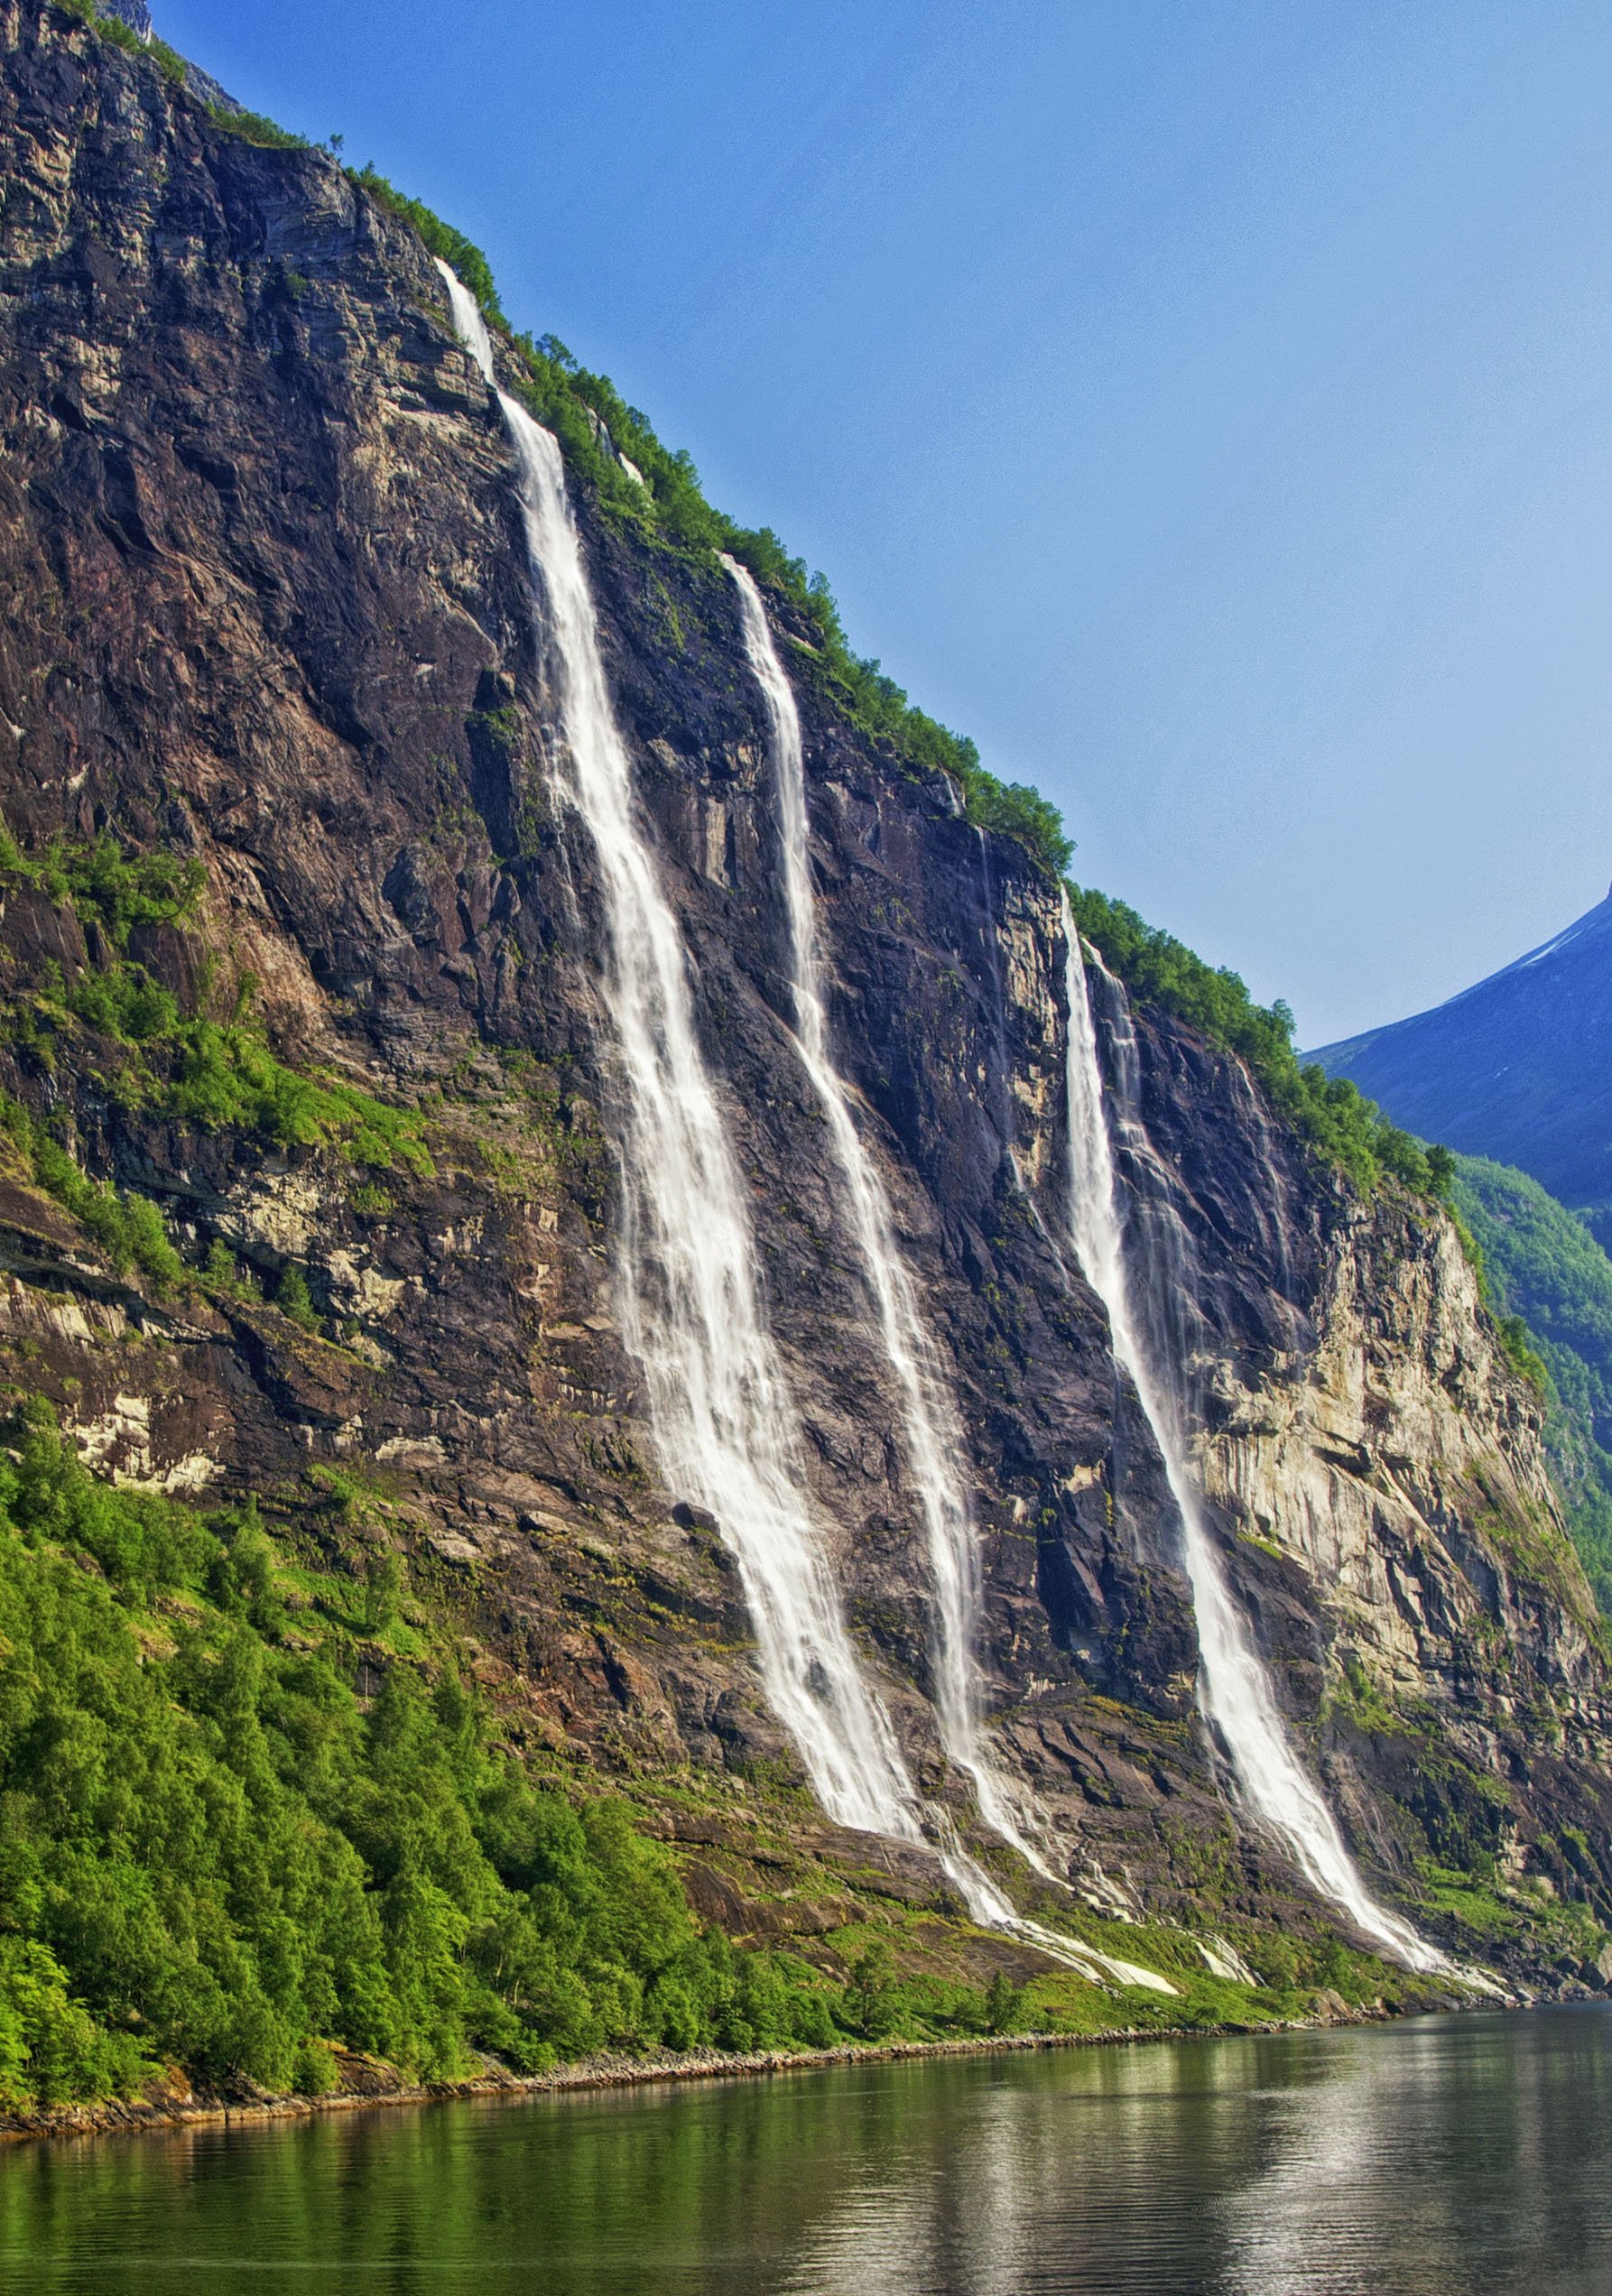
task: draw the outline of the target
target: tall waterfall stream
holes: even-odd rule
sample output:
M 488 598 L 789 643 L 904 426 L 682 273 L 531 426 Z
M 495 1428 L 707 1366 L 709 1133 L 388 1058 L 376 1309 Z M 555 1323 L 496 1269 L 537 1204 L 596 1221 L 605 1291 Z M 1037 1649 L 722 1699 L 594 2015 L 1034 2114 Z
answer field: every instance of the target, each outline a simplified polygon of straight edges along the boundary
M 545 641 L 570 769 L 564 792 L 590 831 L 598 867 L 607 951 L 601 998 L 614 1031 L 622 1086 L 625 1236 L 617 1284 L 624 1337 L 644 1370 L 649 1414 L 668 1478 L 710 1513 L 734 1553 L 755 1626 L 768 1699 L 800 1752 L 822 1805 L 840 1823 L 915 1841 L 923 1839 L 916 1798 L 886 1715 L 863 1679 L 806 1501 L 798 1425 L 759 1299 L 754 1242 L 716 1094 L 698 1049 L 682 940 L 636 818 L 628 756 L 611 708 L 600 660 L 595 614 L 556 440 L 510 395 L 496 392 L 515 453 L 534 588 L 547 602 Z M 496 393 L 491 347 L 475 300 L 444 264 L 456 325 Z
M 1107 1310 L 1116 1360 L 1129 1374 L 1159 1448 L 1181 1522 L 1184 1561 L 1193 1599 L 1200 1654 L 1199 1690 L 1203 1713 L 1226 1748 L 1247 1807 L 1280 1838 L 1315 1889 L 1395 1957 L 1417 1970 L 1443 1970 L 1449 1964 L 1404 1921 L 1373 1899 L 1342 1838 L 1336 1819 L 1290 1746 L 1262 1662 L 1229 1585 L 1190 1469 L 1185 1394 L 1193 1282 L 1192 1245 L 1164 1181 L 1139 1190 L 1127 1225 L 1121 1217 L 1116 1148 L 1131 1173 L 1158 1172 L 1157 1161 L 1140 1116 L 1135 1037 L 1123 988 L 1098 966 L 1116 1076 L 1107 1116 L 1098 1038 L 1078 931 L 1066 897 L 1062 907 L 1069 1022 L 1067 1078 L 1071 1231 L 1080 1268 Z
M 981 1818 L 1048 1878 L 1056 1878 L 1028 1835 L 1034 1821 L 1020 1791 L 994 1767 L 985 1737 L 976 1637 L 980 1608 L 977 1540 L 968 1469 L 955 1430 L 957 1414 L 895 1236 L 890 1202 L 853 1117 L 850 1094 L 829 1052 L 819 931 L 811 873 L 803 749 L 799 713 L 758 589 L 747 570 L 730 558 L 725 561 L 740 594 L 747 653 L 768 710 L 778 800 L 792 960 L 792 980 L 799 1053 L 828 1125 L 885 1355 L 899 1393 L 905 1453 L 921 1505 L 935 1597 L 933 1654 L 936 1716 L 942 1747 L 973 1783 Z

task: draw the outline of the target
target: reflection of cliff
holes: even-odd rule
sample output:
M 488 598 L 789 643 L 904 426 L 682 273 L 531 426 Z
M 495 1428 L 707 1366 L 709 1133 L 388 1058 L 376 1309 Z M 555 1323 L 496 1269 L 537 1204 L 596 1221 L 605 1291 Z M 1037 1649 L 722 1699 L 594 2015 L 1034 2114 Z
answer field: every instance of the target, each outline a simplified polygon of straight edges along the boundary
M 284 1524 L 361 1560 L 366 1517 L 321 1502 L 309 1470 L 336 1468 L 382 1496 L 415 1572 L 464 1608 L 478 1665 L 505 1690 L 527 1744 L 632 1782 L 701 1854 L 709 1907 L 735 1927 L 810 1925 L 859 1847 L 785 1800 L 795 1755 L 760 1690 L 738 1580 L 701 1495 L 664 1476 L 619 1318 L 621 1085 L 599 1007 L 601 889 L 594 848 L 552 797 L 556 700 L 533 643 L 523 538 L 504 433 L 422 246 L 320 153 L 255 149 L 145 67 L 33 0 L 0 0 L 2 580 L 0 803 L 32 864 L 54 838 L 196 864 L 204 890 L 181 921 L 116 909 L 41 865 L 5 871 L 5 1087 L 60 1123 L 86 1167 L 156 1200 L 199 1282 L 180 1298 L 114 1273 L 14 1159 L 3 1192 L 6 1379 L 50 1392 L 105 1469 L 185 1489 L 279 1492 Z M 959 1418 L 981 1548 L 983 1693 L 996 1746 L 1085 1888 L 1193 1921 L 1244 1911 L 1309 1924 L 1317 1912 L 1269 1845 L 1235 1828 L 1196 1715 L 1193 1625 L 1162 1460 L 1109 1351 L 1103 1311 L 1062 1254 L 1064 1015 L 1057 893 L 1018 846 L 973 829 L 944 779 L 915 780 L 844 720 L 778 599 L 768 601 L 801 713 L 829 1038 Z M 1203 1271 L 1202 1476 L 1231 1571 L 1301 1744 L 1384 1891 L 1413 1887 L 1420 1856 L 1604 1899 L 1604 1666 L 1541 1469 L 1533 1409 L 1496 1352 L 1450 1232 L 1394 1199 L 1354 1205 L 1274 1126 L 1237 1063 L 1143 1014 L 1140 1087 Z M 720 565 L 597 503 L 571 477 L 606 671 L 660 877 L 690 955 L 694 1023 L 757 1242 L 765 1319 L 803 1429 L 803 1479 L 855 1638 L 920 1787 L 983 1840 L 933 1722 L 931 1554 L 830 1130 L 798 1051 L 767 718 L 746 656 L 738 594 Z M 419 1114 L 429 1156 L 354 1157 L 355 1120 L 297 1095 L 297 1079 L 355 1088 Z M 253 1097 L 195 1023 L 246 1014 L 292 1077 Z M 690 1770 L 746 1783 L 718 1820 L 664 1790 Z M 934 1861 L 898 1847 L 885 1861 L 893 1897 L 933 1898 Z M 315 1330 L 266 1303 L 291 1268 L 307 1283 Z

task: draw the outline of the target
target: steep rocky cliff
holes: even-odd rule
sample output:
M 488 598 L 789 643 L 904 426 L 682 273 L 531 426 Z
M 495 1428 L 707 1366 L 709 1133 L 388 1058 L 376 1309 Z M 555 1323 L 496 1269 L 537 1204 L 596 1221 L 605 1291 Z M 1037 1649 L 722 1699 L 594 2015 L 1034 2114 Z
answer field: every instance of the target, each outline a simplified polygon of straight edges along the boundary
M 553 792 L 554 729 L 505 433 L 419 239 L 322 152 L 258 148 L 160 72 L 41 0 L 0 0 L 0 807 L 6 1169 L 0 1185 L 0 1377 L 52 1398 L 87 1457 L 108 1475 L 204 1496 L 252 1490 L 282 1541 L 360 1573 L 379 1547 L 400 1557 L 413 1600 L 449 1609 L 514 1743 L 540 1764 L 613 1781 L 688 1852 L 696 1902 L 736 1930 L 827 1931 L 857 1889 L 957 1909 L 934 1860 L 837 1831 L 802 1800 L 794 1755 L 767 1706 L 721 1529 L 661 1479 L 634 1363 L 616 1326 L 617 1089 L 598 999 L 600 904 L 590 845 Z M 1376 1884 L 1445 1941 L 1530 1977 L 1582 1976 L 1612 1915 L 1612 1727 L 1604 1645 L 1541 1463 L 1537 1410 L 1498 1347 L 1449 1223 L 1389 1186 L 1364 1203 L 1280 1129 L 1235 1058 L 1148 1012 L 1139 1014 L 1145 1117 L 1198 1247 L 1202 1482 L 1292 1727 Z M 1062 962 L 1057 888 L 1025 848 L 975 828 L 946 776 L 915 773 L 838 708 L 804 625 L 777 596 L 803 721 L 833 1033 L 956 1396 L 973 1470 L 985 1599 L 981 1653 L 998 1745 L 1034 1794 L 1077 1909 L 1141 1913 L 1217 1934 L 1311 1933 L 1331 1918 L 1237 1804 L 1197 1713 L 1194 1625 L 1162 1460 L 1067 1245 Z M 768 1308 L 810 1437 L 809 1478 L 852 1624 L 917 1771 L 1029 1908 L 1065 1899 L 986 1838 L 939 1749 L 928 1699 L 931 1592 L 891 1380 L 838 1206 L 830 1143 L 793 1047 L 766 724 L 723 569 L 573 481 L 611 680 L 759 1237 Z M 36 1145 L 49 1134 L 87 1174 L 155 1203 L 186 1273 L 119 1242 Z

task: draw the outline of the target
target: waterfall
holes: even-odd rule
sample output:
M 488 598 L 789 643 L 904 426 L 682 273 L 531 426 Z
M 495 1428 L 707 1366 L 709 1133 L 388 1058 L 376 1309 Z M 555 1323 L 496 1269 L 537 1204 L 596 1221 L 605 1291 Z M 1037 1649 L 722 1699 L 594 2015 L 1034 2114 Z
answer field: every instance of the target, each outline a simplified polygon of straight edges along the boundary
M 476 301 L 447 264 L 439 262 L 457 329 L 500 405 L 514 451 L 533 588 L 548 604 L 546 644 L 570 773 L 562 793 L 588 825 L 598 863 L 607 957 L 600 999 L 614 1025 L 623 1093 L 623 1251 L 616 1288 L 624 1338 L 643 1367 L 652 1427 L 664 1473 L 709 1511 L 739 1569 L 768 1700 L 801 1756 L 819 1801 L 839 1823 L 935 1848 L 976 1921 L 1022 1935 L 1084 1975 L 1174 1993 L 1166 1978 L 1019 1917 L 1004 1893 L 958 1844 L 944 1812 L 923 1810 L 885 1710 L 864 1681 L 807 1504 L 799 1423 L 761 1302 L 755 1250 L 714 1088 L 699 1056 L 682 941 L 636 816 L 628 754 L 613 716 L 598 649 L 597 623 L 557 441 L 496 384 L 491 346 Z
M 967 1467 L 956 1430 L 956 1413 L 898 1246 L 888 1198 L 855 1124 L 849 1091 L 829 1053 L 820 951 L 811 874 L 803 750 L 798 709 L 758 591 L 746 569 L 725 559 L 740 596 L 746 650 L 768 712 L 778 797 L 798 1051 L 827 1121 L 884 1347 L 900 1396 L 905 1451 L 920 1497 L 935 1593 L 934 1708 L 940 1741 L 949 1757 L 970 1778 L 982 1819 L 1048 1880 L 1059 1879 L 1025 1832 L 1029 1819 L 1017 1790 L 994 1767 L 985 1743 L 975 1631 L 980 1601 L 977 1538 Z M 942 1812 L 930 1812 L 931 1828 L 940 1836 L 945 1868 L 977 1921 L 1017 1934 L 1086 1976 L 1172 1995 L 1177 1989 L 1154 1971 L 1101 1951 L 1017 1914 L 1010 1901 L 957 1840 Z
M 731 557 L 724 560 L 740 595 L 746 652 L 767 708 L 779 810 L 797 1043 L 801 1061 L 828 1124 L 849 1216 L 900 1402 L 904 1449 L 923 1518 L 935 1603 L 933 1653 L 934 1708 L 942 1748 L 971 1781 L 982 1819 L 1049 1879 L 1057 1879 L 1024 1830 L 1030 1819 L 1018 1791 L 993 1766 L 985 1737 L 976 1631 L 981 1606 L 977 1534 L 967 1466 L 957 1430 L 957 1414 L 896 1240 L 889 1199 L 854 1122 L 848 1088 L 835 1067 L 829 1048 L 820 951 L 811 871 L 802 738 L 794 693 L 780 660 L 760 593 L 747 570 Z
M 1141 1194 L 1132 1222 L 1140 1246 L 1127 1256 L 1116 1181 L 1116 1143 L 1105 1109 L 1097 1036 L 1079 938 L 1066 895 L 1062 916 L 1069 1018 L 1067 1087 L 1072 1240 L 1082 1271 L 1107 1310 L 1116 1360 L 1129 1374 L 1159 1448 L 1182 1525 L 1185 1566 L 1194 1604 L 1200 1656 L 1199 1695 L 1204 1715 L 1226 1747 L 1248 1808 L 1280 1837 L 1311 1884 L 1367 1935 L 1413 1969 L 1443 1971 L 1449 1964 L 1404 1921 L 1372 1899 L 1322 1796 L 1292 1751 L 1264 1668 L 1236 1601 L 1189 1469 L 1185 1383 L 1193 1287 L 1190 1242 L 1164 1184 Z M 1132 1169 L 1157 1171 L 1157 1162 L 1139 1115 L 1135 1040 L 1123 988 L 1098 967 L 1111 1004 L 1112 1042 L 1116 1084 L 1113 1100 L 1114 1134 Z
M 613 1025 L 621 1087 L 624 1247 L 617 1284 L 623 1336 L 643 1368 L 650 1421 L 666 1478 L 711 1514 L 739 1569 L 769 1701 L 800 1752 L 821 1805 L 841 1824 L 922 1841 L 917 1802 L 888 1719 L 863 1679 L 807 1504 L 798 1423 L 762 1304 L 755 1245 L 717 1097 L 699 1050 L 681 938 L 636 814 L 628 755 L 615 721 L 599 655 L 595 614 L 557 442 L 514 398 L 496 392 L 516 458 L 533 588 L 548 605 L 543 632 L 569 770 L 562 793 L 587 823 L 598 860 L 606 956 L 600 1001 Z M 496 392 L 491 350 L 479 311 L 463 284 L 442 264 L 457 328 Z

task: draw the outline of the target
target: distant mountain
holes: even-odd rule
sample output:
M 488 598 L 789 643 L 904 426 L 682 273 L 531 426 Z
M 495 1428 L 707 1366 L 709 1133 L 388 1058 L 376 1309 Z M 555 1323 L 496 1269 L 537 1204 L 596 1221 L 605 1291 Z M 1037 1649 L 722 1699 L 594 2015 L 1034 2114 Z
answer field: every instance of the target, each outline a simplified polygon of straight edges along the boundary
M 1348 1076 L 1404 1128 L 1461 1152 L 1523 1168 L 1563 1203 L 1580 1211 L 1603 1245 L 1612 1248 L 1612 897 L 1608 898 L 1548 942 L 1444 1004 L 1389 1026 L 1319 1049 L 1311 1055 L 1331 1074 Z

